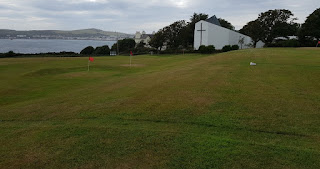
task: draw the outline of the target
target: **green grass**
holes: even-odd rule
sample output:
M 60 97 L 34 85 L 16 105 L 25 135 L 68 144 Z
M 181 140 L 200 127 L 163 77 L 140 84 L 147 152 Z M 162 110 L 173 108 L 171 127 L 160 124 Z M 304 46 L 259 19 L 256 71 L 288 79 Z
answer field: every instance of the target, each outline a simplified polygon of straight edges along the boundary
M 134 67 L 128 67 L 129 58 L 124 56 L 116 57 L 96 57 L 91 66 L 91 71 L 87 72 L 87 58 L 24 58 L 0 59 L 0 168 L 319 168 L 320 161 L 320 50 L 307 48 L 287 49 L 274 49 L 253 49 L 236 51 L 214 55 L 185 55 L 137 56 L 133 58 Z M 257 62 L 257 67 L 249 66 L 250 61 Z

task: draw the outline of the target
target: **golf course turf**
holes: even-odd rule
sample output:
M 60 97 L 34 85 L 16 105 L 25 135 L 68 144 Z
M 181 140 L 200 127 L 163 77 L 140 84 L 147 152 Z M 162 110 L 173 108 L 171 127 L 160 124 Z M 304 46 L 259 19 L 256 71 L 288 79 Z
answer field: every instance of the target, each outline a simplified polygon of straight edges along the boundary
M 133 56 L 131 68 L 128 56 L 94 57 L 94 62 L 90 62 L 90 72 L 87 71 L 88 57 L 66 58 L 41 57 L 31 58 L 0 58 L 0 168 L 175 168 L 318 168 L 320 164 L 320 49 L 312 48 L 267 48 L 265 49 L 249 49 L 211 55 L 192 54 L 180 55 L 153 55 Z M 249 62 L 255 62 L 258 66 L 250 66 Z

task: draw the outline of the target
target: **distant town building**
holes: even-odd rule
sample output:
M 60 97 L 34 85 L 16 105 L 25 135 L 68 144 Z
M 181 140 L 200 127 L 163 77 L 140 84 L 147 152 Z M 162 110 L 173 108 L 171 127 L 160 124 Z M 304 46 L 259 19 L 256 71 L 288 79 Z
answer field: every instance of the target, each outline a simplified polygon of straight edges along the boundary
M 17 35 L 18 38 L 26 38 L 28 36 L 24 35 Z
M 135 39 L 134 37 L 136 44 L 139 44 L 141 42 L 145 43 L 145 46 L 148 47 L 149 47 L 149 43 L 154 35 L 154 33 L 152 34 L 146 34 L 145 30 L 144 32 L 143 30 L 141 34 L 140 31 L 137 31 L 135 35 Z

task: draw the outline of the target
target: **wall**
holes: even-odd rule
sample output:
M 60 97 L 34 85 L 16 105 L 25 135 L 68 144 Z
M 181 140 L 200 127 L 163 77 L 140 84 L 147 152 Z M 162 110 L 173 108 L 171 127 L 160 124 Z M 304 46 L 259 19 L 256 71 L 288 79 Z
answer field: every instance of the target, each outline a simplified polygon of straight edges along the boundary
M 201 29 L 201 24 L 202 22 L 204 32 L 203 33 L 202 45 L 208 46 L 209 45 L 214 45 L 216 49 L 222 49 L 223 47 L 224 46 L 229 44 L 229 42 L 230 30 L 224 28 L 207 22 L 205 21 L 201 21 L 197 23 L 196 23 L 195 27 L 194 42 L 194 47 L 196 50 L 199 49 L 200 45 L 200 39 L 201 34 L 199 30 Z
M 196 23 L 195 27 L 194 38 L 194 47 L 197 51 L 198 50 L 200 46 L 200 39 L 201 34 L 199 30 L 201 29 L 201 24 L 202 22 L 202 27 L 204 31 L 202 36 L 202 45 L 208 46 L 209 45 L 214 45 L 216 49 L 221 49 L 226 45 L 239 45 L 240 49 L 241 48 L 241 44 L 239 42 L 240 38 L 244 38 L 244 44 L 242 45 L 242 49 L 251 48 L 252 43 L 252 39 L 250 37 L 234 31 L 209 23 L 205 21 L 201 21 L 197 23 Z M 263 47 L 264 43 L 259 43 L 259 47 Z
M 197 30 L 200 30 L 201 28 L 201 24 L 202 22 L 202 29 L 207 31 L 203 31 L 202 34 L 202 45 L 207 45 L 208 43 L 208 39 L 205 37 L 208 37 L 208 22 L 202 21 L 201 21 L 197 23 L 196 23 L 195 27 L 194 36 L 194 47 L 196 50 L 199 49 L 201 42 L 201 32 Z
M 258 41 L 256 45 L 256 48 L 263 48 L 265 44 L 266 43 L 261 42 L 263 41 Z
M 233 31 L 230 30 L 229 43 L 232 47 L 232 45 L 237 45 L 242 49 L 251 48 L 252 42 L 252 41 L 251 37 L 247 36 L 237 32 Z M 240 39 L 241 39 L 244 38 L 244 43 L 242 44 L 242 48 L 241 48 L 241 44 L 239 43 Z
M 139 44 L 141 40 L 141 34 L 138 30 L 135 35 L 135 40 L 136 44 Z

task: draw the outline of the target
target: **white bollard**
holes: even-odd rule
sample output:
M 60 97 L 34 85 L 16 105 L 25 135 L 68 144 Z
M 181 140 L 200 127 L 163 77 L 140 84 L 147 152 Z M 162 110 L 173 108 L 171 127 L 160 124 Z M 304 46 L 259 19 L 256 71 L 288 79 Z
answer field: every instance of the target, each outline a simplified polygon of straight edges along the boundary
M 250 62 L 250 66 L 256 66 L 257 64 L 253 62 Z

